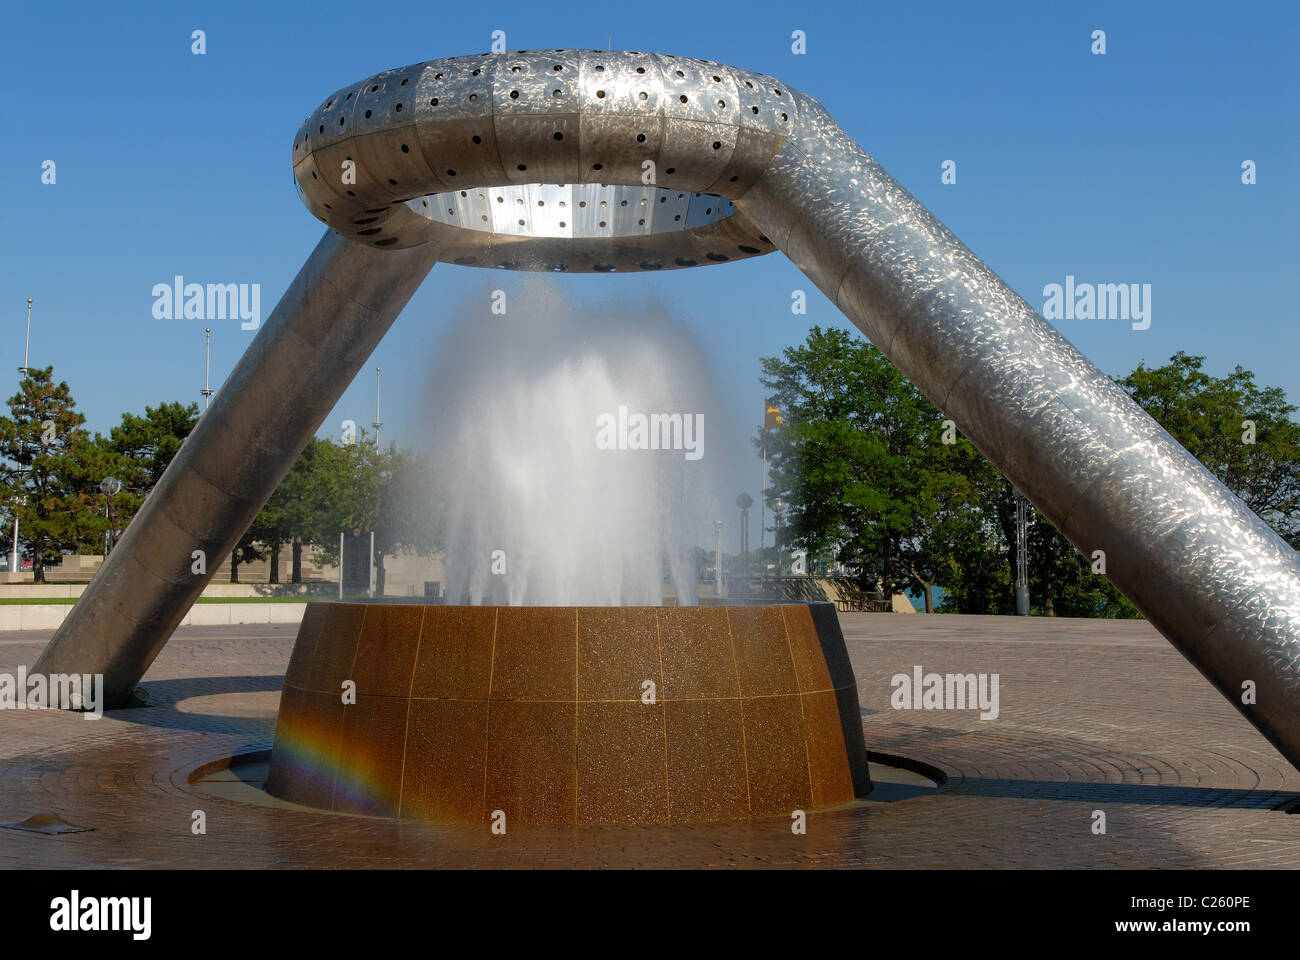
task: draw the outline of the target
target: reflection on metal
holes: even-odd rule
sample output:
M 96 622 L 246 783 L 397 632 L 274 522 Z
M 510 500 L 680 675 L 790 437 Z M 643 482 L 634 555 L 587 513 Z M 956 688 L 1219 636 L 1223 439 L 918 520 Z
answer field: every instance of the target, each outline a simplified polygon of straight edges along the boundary
M 1082 553 L 1105 550 L 1108 579 L 1294 764 L 1300 767 L 1300 558 L 1291 548 L 900 186 L 837 125 L 816 100 L 795 93 L 797 124 L 769 167 L 736 205 L 784 251 Z M 1256 689 L 1251 703 L 1242 703 L 1246 682 Z
M 208 578 L 190 573 L 189 551 L 202 544 L 214 569 L 266 499 L 429 266 L 438 261 L 520 269 L 590 271 L 650 270 L 722 262 L 782 249 L 1082 553 L 1104 550 L 1112 581 L 1290 761 L 1300 766 L 1300 557 L 860 149 L 815 100 L 769 77 L 710 62 L 639 53 L 559 50 L 453 58 L 387 71 L 334 93 L 305 122 L 292 145 L 295 176 L 306 206 L 340 235 L 327 236 L 120 544 L 42 656 L 41 665 L 86 671 L 111 662 L 110 695 L 134 685 Z M 1241 702 L 1246 683 L 1254 686 L 1254 702 Z
M 309 210 L 341 234 L 372 246 L 394 248 L 436 242 L 444 262 L 511 269 L 571 272 L 649 271 L 724 262 L 771 252 L 775 246 L 733 203 L 760 176 L 794 122 L 789 95 L 771 78 L 711 63 L 644 53 L 563 50 L 460 57 L 387 71 L 334 92 L 306 119 L 295 137 L 292 160 L 300 193 Z

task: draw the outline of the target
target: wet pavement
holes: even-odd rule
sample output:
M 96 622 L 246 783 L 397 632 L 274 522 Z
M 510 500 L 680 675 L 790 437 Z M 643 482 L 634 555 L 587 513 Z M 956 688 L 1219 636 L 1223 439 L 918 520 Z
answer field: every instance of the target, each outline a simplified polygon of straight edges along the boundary
M 1284 810 L 1300 808 L 1300 775 L 1146 622 L 870 614 L 839 615 L 858 681 L 864 733 L 881 787 L 871 799 L 808 815 L 806 835 L 793 834 L 789 817 L 665 827 L 515 828 L 498 837 L 483 827 L 447 827 L 320 812 L 275 801 L 257 790 L 297 625 L 192 627 L 179 630 L 144 679 L 152 705 L 92 719 L 60 712 L 0 710 L 0 822 L 19 822 L 46 813 L 88 831 L 52 833 L 0 828 L 0 868 L 45 867 L 491 867 L 1300 867 L 1300 820 Z M 998 675 L 997 717 L 983 720 L 976 709 L 893 709 L 891 677 L 921 672 Z M 0 633 L 0 673 L 34 662 L 50 633 Z M 227 770 L 226 760 L 237 754 L 247 759 Z M 207 832 L 193 831 L 199 810 Z

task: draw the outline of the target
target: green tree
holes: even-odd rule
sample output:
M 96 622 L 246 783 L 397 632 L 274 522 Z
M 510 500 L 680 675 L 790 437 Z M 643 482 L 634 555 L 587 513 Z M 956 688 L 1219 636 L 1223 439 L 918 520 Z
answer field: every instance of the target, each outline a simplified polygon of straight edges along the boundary
M 258 514 L 231 551 L 231 566 L 230 583 L 239 583 L 239 567 L 244 564 L 261 560 L 266 557 L 265 540 L 270 528 L 265 518 L 265 510 Z
M 0 419 L 0 453 L 6 462 L 0 492 L 20 522 L 20 536 L 32 558 L 34 581 L 45 582 L 45 566 L 62 550 L 98 550 L 111 523 L 105 514 L 106 499 L 99 489 L 100 480 L 127 467 L 126 459 L 103 447 L 83 428 L 85 417 L 77 411 L 66 382 L 53 383 L 52 367 L 30 369 L 20 382 L 19 392 L 8 400 L 9 415 Z
M 124 412 L 120 424 L 111 428 L 109 436 L 99 440 L 107 449 L 129 458 L 133 468 L 130 476 L 120 478 L 126 486 L 136 488 L 146 494 L 157 482 L 197 423 L 199 415 L 197 403 L 162 402 L 156 407 L 146 406 L 144 416 Z
M 270 505 L 275 513 L 275 531 L 272 551 L 278 562 L 278 550 L 280 543 L 289 542 L 291 546 L 291 583 L 302 583 L 302 552 L 305 545 L 313 543 L 314 517 L 318 507 L 311 498 L 311 485 L 315 458 L 322 445 L 330 442 L 313 437 L 277 490 Z
M 379 450 L 362 430 L 354 443 L 344 444 L 325 439 L 313 439 L 241 542 L 250 552 L 262 544 L 276 557 L 281 544 L 291 541 L 294 547 L 294 581 L 301 581 L 300 553 L 303 544 L 317 545 L 323 563 L 337 563 L 339 534 L 356 528 L 374 532 L 378 590 L 382 591 L 384 583 L 383 559 L 405 549 L 427 556 L 442 543 L 443 528 L 432 467 L 427 458 L 391 447 Z
M 443 510 L 438 498 L 437 476 L 428 457 L 409 451 L 401 451 L 393 444 L 385 454 L 386 464 L 381 476 L 382 480 L 374 491 L 375 501 L 374 525 L 377 555 L 392 556 L 400 552 L 411 552 L 428 557 L 444 543 Z M 382 565 L 378 569 L 378 589 L 382 594 L 384 573 Z
M 119 425 L 112 427 L 107 437 L 96 434 L 95 445 L 111 456 L 112 467 L 109 473 L 121 482 L 122 488 L 113 501 L 119 520 L 119 530 L 129 523 L 195 426 L 198 414 L 197 405 L 174 402 L 164 402 L 155 407 L 146 407 L 144 416 L 128 413 L 123 414 Z
M 942 583 L 947 591 L 959 577 L 958 559 L 969 555 L 989 538 L 989 532 L 981 485 L 984 473 L 993 472 L 991 466 L 971 444 L 953 430 L 949 435 L 952 443 L 926 443 L 917 454 L 918 483 L 912 529 L 902 542 L 901 561 L 921 590 L 927 614 L 935 612 L 933 586 Z
M 304 546 L 315 543 L 325 525 L 334 521 L 321 517 L 327 506 L 316 499 L 324 493 L 321 482 L 312 472 L 318 468 L 316 457 L 322 446 L 329 446 L 331 442 L 313 437 L 300 455 L 237 546 L 238 553 L 232 557 L 232 574 L 239 563 L 268 557 L 269 561 L 269 583 L 279 583 L 280 556 L 286 543 L 291 546 L 291 583 L 302 583 L 302 551 Z
M 1032 510 L 1028 536 L 1031 611 L 1046 616 L 1137 618 L 1141 615 L 1104 575 L 1092 572 L 1092 558 L 1081 555 L 1062 534 L 1036 510 Z
M 926 597 L 927 609 L 933 609 L 932 587 L 948 579 L 955 550 L 974 536 L 980 522 L 976 488 L 970 475 L 977 454 L 963 437 L 943 444 L 943 420 L 937 410 L 875 347 L 844 330 L 812 328 L 805 343 L 785 350 L 782 358 L 763 358 L 761 379 L 782 412 L 784 423 L 755 440 L 768 446 L 771 496 L 787 500 L 784 543 L 803 547 L 811 555 L 834 554 L 868 590 L 880 585 L 887 595 L 915 584 Z

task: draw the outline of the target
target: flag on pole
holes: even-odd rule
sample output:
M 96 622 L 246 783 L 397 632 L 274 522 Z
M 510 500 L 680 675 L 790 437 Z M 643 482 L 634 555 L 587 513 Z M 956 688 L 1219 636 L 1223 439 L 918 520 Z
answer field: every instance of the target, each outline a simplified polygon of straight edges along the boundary
M 770 400 L 766 402 L 764 429 L 772 429 L 783 425 L 781 413 L 777 407 Z

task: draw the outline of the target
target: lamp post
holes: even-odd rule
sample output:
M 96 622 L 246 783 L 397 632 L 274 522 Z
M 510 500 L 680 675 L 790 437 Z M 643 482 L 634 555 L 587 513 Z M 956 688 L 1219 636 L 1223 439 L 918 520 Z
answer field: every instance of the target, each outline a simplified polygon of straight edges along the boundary
M 19 523 L 18 514 L 21 503 L 20 499 L 16 498 L 10 503 L 14 512 L 14 520 L 12 550 L 9 568 L 10 574 L 18 572 L 19 560 Z
M 762 589 L 761 581 L 765 578 L 766 570 L 763 552 L 764 551 L 767 497 L 767 438 L 768 432 L 765 419 L 762 432 L 762 468 L 760 498 L 760 540 L 758 554 L 760 593 Z
M 27 312 L 26 333 L 24 353 L 24 361 L 22 366 L 18 368 L 19 372 L 24 376 L 28 374 L 29 367 L 28 363 L 29 357 L 30 331 L 31 321 L 31 309 L 33 301 L 30 297 L 27 300 Z
M 715 595 L 719 600 L 723 595 L 722 552 L 722 539 L 723 521 L 717 519 L 714 523 L 715 531 Z
M 788 505 L 784 500 L 777 499 L 772 502 L 774 517 L 774 539 L 776 578 L 780 579 L 782 575 L 780 539 L 783 520 L 783 515 Z
M 740 510 L 740 537 L 739 546 L 743 575 L 746 579 L 746 585 L 745 590 L 747 595 L 749 590 L 748 579 L 750 572 L 750 561 L 748 543 L 748 509 L 753 503 L 753 498 L 747 493 L 743 492 L 736 498 L 736 505 Z
M 375 442 L 377 451 L 380 447 L 379 435 L 382 424 L 380 413 L 380 387 L 381 367 L 376 366 L 376 410 L 375 419 L 372 425 L 375 431 Z
M 110 522 L 110 528 L 105 531 L 104 550 L 104 558 L 107 559 L 108 555 L 116 541 L 117 516 L 113 502 L 113 498 L 122 488 L 121 482 L 114 477 L 105 477 L 100 484 L 100 489 L 106 496 L 106 515 Z
M 10 573 L 18 572 L 19 558 L 19 522 L 18 511 L 19 503 L 14 501 L 14 520 L 12 549 L 10 567 Z M 29 297 L 26 301 L 27 306 L 26 332 L 23 365 L 17 369 L 23 377 L 27 377 L 29 370 L 29 355 L 31 312 L 33 299 Z
M 1028 500 L 1017 490 L 1013 490 L 1016 510 L 1016 581 L 1014 586 L 1016 614 L 1020 616 L 1028 616 L 1030 599 L 1028 585 L 1027 544 Z
M 759 548 L 760 570 L 760 582 L 765 575 L 765 565 L 763 561 L 763 555 L 765 531 L 765 517 L 767 502 L 767 481 L 768 477 L 767 460 L 767 443 L 769 431 L 774 428 L 783 426 L 783 421 L 780 410 L 776 407 L 772 399 L 766 399 L 764 405 L 765 409 L 762 430 L 762 453 L 763 467 L 760 498 L 760 543 Z M 779 549 L 778 551 L 778 567 L 779 565 Z M 776 533 L 774 526 L 774 541 Z
M 210 351 L 211 327 L 205 328 L 205 382 L 201 394 L 204 398 L 204 410 L 207 410 L 214 392 L 210 387 Z

